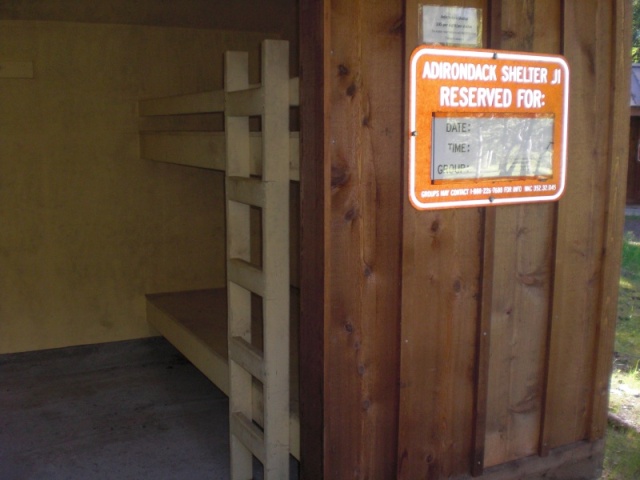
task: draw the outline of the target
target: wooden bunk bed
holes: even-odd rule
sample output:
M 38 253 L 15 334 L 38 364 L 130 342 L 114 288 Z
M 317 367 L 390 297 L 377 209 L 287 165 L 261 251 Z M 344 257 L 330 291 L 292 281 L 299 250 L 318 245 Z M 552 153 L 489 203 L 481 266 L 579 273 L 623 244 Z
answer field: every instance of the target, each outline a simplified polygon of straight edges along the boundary
M 248 54 L 228 51 L 225 57 L 225 90 L 143 100 L 139 101 L 141 158 L 145 159 L 225 171 L 227 258 L 227 288 L 151 294 L 147 295 L 147 317 L 149 322 L 230 398 L 231 464 L 232 478 L 251 478 L 252 456 L 257 457 L 264 465 L 265 478 L 289 478 L 289 453 L 299 459 L 299 437 L 297 347 L 299 296 L 289 273 L 289 183 L 299 180 L 299 141 L 297 132 L 290 132 L 289 109 L 298 105 L 298 79 L 289 79 L 288 42 L 267 40 L 262 44 L 261 85 L 250 85 L 248 79 Z M 257 118 L 260 132 L 250 131 Z M 225 131 L 213 131 L 223 124 Z

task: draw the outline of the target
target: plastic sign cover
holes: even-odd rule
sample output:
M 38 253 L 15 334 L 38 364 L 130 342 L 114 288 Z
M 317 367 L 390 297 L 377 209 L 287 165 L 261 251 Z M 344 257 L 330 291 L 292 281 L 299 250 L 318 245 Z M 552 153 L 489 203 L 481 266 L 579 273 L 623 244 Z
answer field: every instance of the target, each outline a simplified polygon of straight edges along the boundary
M 409 144 L 409 195 L 412 205 L 419 210 L 558 200 L 563 193 L 566 181 L 566 149 L 569 71 L 566 61 L 560 56 L 481 50 L 468 50 L 421 46 L 412 53 L 410 65 L 408 140 Z

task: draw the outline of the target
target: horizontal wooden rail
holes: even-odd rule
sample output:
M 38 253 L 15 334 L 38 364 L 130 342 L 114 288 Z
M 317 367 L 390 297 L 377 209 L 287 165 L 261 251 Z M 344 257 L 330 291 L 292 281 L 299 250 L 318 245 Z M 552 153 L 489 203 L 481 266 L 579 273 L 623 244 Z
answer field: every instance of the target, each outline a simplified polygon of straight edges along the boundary
M 225 108 L 225 93 L 223 89 L 213 91 L 146 99 L 139 100 L 139 116 L 146 116 L 180 115 L 206 113 L 214 113 L 223 112 Z M 296 77 L 289 80 L 289 90 L 290 106 L 299 106 L 299 78 Z
M 140 155 L 142 159 L 224 171 L 226 161 L 224 132 L 140 132 Z M 262 175 L 261 166 L 262 146 L 261 133 L 255 132 L 250 134 L 251 174 L 258 176 Z M 294 181 L 299 181 L 299 134 L 295 132 L 290 134 L 289 162 L 290 166 L 290 178 Z
M 260 269 L 241 259 L 232 258 L 228 260 L 228 280 L 233 283 L 260 296 L 264 297 L 265 293 L 265 285 L 264 274 Z
M 235 92 L 227 92 L 225 103 L 225 111 L 226 115 L 231 116 L 245 117 L 252 116 L 257 116 L 263 114 L 264 104 L 264 90 L 260 87 L 255 87 Z
M 230 427 L 231 431 L 260 461 L 264 463 L 265 459 L 265 450 L 264 435 L 262 431 L 244 415 L 242 413 L 236 412 L 231 415 L 230 420 Z
M 266 200 L 265 190 L 267 188 L 263 182 L 256 178 L 238 177 L 227 177 L 226 184 L 226 191 L 228 200 L 264 209 Z
M 259 349 L 258 349 L 241 337 L 234 337 L 229 340 L 229 358 L 241 366 L 261 382 L 264 383 L 265 379 L 264 362 L 262 354 Z

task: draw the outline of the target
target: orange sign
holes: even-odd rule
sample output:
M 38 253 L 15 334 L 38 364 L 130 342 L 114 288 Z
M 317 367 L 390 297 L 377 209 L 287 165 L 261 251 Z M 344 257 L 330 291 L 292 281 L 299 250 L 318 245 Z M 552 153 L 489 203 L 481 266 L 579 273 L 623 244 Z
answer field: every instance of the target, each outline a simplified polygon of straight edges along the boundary
M 419 210 L 558 200 L 563 193 L 566 180 L 566 153 L 569 71 L 566 61 L 560 56 L 481 50 L 468 50 L 422 46 L 413 51 L 410 64 L 409 109 L 409 195 L 412 205 Z

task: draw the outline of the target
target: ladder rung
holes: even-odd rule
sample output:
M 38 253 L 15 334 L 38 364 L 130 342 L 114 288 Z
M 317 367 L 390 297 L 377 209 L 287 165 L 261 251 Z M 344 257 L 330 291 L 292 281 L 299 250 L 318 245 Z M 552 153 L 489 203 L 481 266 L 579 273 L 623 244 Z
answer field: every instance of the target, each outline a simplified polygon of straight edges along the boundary
M 263 182 L 256 178 L 240 177 L 227 177 L 226 190 L 227 199 L 236 202 L 257 207 L 264 208 L 265 204 L 265 186 Z
M 263 383 L 265 377 L 263 357 L 261 351 L 241 337 L 236 336 L 231 338 L 229 342 L 229 359 L 241 366 L 253 376 Z
M 264 91 L 262 87 L 255 87 L 244 90 L 234 91 L 226 93 L 225 114 L 231 116 L 243 117 L 260 115 L 263 113 L 264 105 Z
M 252 422 L 243 414 L 239 412 L 235 412 L 230 415 L 230 430 L 232 434 L 264 464 L 265 460 L 265 451 L 264 434 L 260 428 Z
M 229 281 L 230 281 L 260 296 L 264 296 L 265 290 L 265 285 L 264 272 L 247 262 L 241 259 L 229 259 L 228 264 L 228 271 Z

